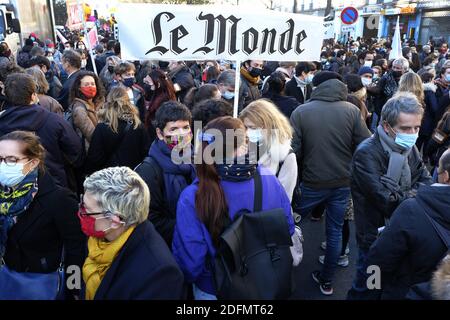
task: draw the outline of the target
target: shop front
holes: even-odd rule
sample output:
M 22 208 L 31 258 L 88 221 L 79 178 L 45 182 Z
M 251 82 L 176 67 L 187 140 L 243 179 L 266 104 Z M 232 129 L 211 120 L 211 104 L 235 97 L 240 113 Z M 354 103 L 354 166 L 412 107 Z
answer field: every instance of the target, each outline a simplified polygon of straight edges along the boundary
M 422 15 L 420 28 L 419 39 L 419 44 L 426 44 L 432 36 L 436 44 L 439 45 L 443 42 L 450 42 L 450 1 L 425 1 L 418 3 L 417 8 L 421 10 L 421 15 Z
M 413 39 L 417 41 L 419 26 L 420 28 L 420 14 L 417 14 L 415 7 L 411 6 L 400 8 L 391 8 L 382 10 L 381 12 L 383 16 L 383 28 L 382 37 L 392 37 L 395 31 L 396 24 L 398 16 L 400 17 L 399 22 L 401 39 Z

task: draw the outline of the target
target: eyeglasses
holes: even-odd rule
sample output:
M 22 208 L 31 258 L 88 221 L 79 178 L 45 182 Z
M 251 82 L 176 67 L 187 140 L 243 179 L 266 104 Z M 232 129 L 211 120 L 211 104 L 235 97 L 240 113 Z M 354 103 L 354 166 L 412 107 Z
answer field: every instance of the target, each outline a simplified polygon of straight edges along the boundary
M 13 156 L 10 156 L 6 157 L 0 157 L 0 163 L 4 161 L 7 166 L 13 166 L 17 164 L 17 162 L 23 160 L 28 159 L 28 157 L 21 158 L 17 158 Z
M 82 193 L 80 196 L 80 202 L 78 206 L 79 206 L 79 212 L 81 216 L 89 216 L 100 215 L 104 215 L 107 217 L 109 217 L 113 215 L 113 213 L 108 210 L 107 211 L 99 212 L 89 212 L 89 214 L 86 210 L 83 199 L 84 195 Z

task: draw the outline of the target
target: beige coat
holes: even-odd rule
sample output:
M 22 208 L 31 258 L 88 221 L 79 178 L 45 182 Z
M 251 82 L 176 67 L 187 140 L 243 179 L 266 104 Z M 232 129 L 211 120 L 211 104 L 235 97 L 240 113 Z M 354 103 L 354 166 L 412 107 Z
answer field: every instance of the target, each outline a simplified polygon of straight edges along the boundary
M 51 112 L 58 114 L 62 116 L 64 111 L 61 105 L 58 101 L 51 97 L 46 95 L 39 94 L 38 96 L 39 100 L 39 105 L 44 108 Z
M 70 107 L 72 108 L 73 123 L 76 130 L 81 139 L 84 137 L 85 141 L 85 146 L 86 152 L 88 151 L 90 142 L 95 128 L 98 122 L 97 113 L 97 108 L 87 102 L 77 98 L 75 98 Z

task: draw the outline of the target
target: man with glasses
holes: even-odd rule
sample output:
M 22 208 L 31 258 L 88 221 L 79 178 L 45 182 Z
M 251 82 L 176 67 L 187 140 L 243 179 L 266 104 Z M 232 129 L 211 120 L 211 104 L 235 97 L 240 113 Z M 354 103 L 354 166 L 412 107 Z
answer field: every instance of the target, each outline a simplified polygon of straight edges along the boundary
M 438 172 L 438 182 L 430 186 L 424 185 L 419 187 L 416 197 L 404 201 L 394 212 L 390 221 L 390 225 L 386 227 L 368 253 L 367 266 L 374 265 L 379 266 L 381 273 L 381 288 L 370 293 L 371 298 L 395 300 L 404 299 L 412 285 L 429 281 L 434 271 L 441 260 L 446 254 L 448 249 L 438 234 L 433 224 L 437 224 L 443 234 L 450 235 L 450 148 L 440 157 Z

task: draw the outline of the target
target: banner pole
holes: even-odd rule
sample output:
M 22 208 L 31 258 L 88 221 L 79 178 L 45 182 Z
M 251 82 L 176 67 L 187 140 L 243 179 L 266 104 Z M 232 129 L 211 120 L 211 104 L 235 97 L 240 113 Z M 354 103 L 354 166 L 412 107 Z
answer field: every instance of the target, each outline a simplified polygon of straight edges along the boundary
M 93 55 L 93 51 L 91 47 L 87 30 L 87 27 L 86 22 L 84 18 L 84 13 L 82 3 L 81 5 L 80 0 L 77 0 L 77 4 L 80 14 L 81 22 L 83 23 L 84 35 L 84 42 L 88 49 L 88 50 L 91 60 L 93 67 L 94 72 L 97 76 L 98 74 L 97 69 L 95 63 L 94 57 Z
M 240 68 L 241 62 L 240 60 L 236 60 L 236 64 L 235 83 L 234 106 L 233 117 L 236 118 L 238 117 L 239 96 L 240 80 Z

